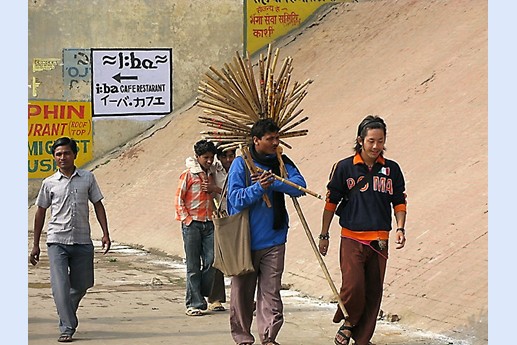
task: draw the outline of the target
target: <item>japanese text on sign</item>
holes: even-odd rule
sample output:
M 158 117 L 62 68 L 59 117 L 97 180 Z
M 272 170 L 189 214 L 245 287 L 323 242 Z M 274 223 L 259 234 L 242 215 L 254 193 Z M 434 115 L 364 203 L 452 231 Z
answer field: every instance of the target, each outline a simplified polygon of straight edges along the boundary
M 172 112 L 172 49 L 92 49 L 92 60 L 93 66 L 92 85 L 93 116 L 152 114 L 166 114 Z

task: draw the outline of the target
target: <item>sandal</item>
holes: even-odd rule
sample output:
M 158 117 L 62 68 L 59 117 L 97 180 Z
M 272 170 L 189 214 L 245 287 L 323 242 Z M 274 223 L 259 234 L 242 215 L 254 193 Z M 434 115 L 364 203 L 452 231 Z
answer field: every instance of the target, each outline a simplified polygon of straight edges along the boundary
M 209 303 L 208 310 L 215 311 L 224 311 L 226 310 L 224 306 L 221 304 L 222 303 L 218 301 L 210 304 Z
M 72 335 L 66 334 L 61 334 L 57 341 L 60 342 L 72 342 L 73 340 Z
M 335 345 L 346 345 L 350 344 L 350 340 L 352 335 L 352 326 L 348 326 L 344 324 L 339 328 L 334 340 Z M 347 335 L 342 331 L 348 331 L 350 335 Z
M 186 311 L 186 315 L 191 316 L 202 316 L 203 314 L 201 310 L 196 308 L 189 307 Z

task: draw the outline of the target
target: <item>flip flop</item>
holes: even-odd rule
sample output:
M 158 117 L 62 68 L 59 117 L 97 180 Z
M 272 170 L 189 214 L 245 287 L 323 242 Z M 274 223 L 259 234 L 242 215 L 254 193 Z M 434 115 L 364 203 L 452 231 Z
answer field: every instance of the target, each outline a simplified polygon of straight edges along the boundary
M 219 302 L 215 302 L 211 304 L 209 304 L 208 309 L 212 311 L 224 311 L 226 310 L 224 306 Z
M 352 332 L 351 334 L 353 327 L 349 326 L 343 324 L 339 329 L 335 337 L 334 341 L 335 345 L 349 345 L 351 340 Z M 346 335 L 343 331 L 349 331 L 350 335 Z
M 60 342 L 72 342 L 73 340 L 72 335 L 66 334 L 61 334 L 57 341 Z
M 186 311 L 186 315 L 191 316 L 202 316 L 203 314 L 201 310 L 196 308 L 189 307 Z

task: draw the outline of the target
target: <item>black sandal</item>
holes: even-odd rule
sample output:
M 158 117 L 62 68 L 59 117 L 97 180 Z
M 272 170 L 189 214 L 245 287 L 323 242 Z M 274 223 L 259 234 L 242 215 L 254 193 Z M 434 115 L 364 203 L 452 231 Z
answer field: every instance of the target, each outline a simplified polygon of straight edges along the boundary
M 353 327 L 344 324 L 339 328 L 334 340 L 335 345 L 349 345 L 352 334 L 352 331 Z M 350 335 L 347 336 L 343 331 L 349 331 Z M 338 337 L 342 337 L 339 340 Z
M 72 342 L 73 340 L 72 335 L 66 334 L 61 334 L 57 341 L 60 342 Z

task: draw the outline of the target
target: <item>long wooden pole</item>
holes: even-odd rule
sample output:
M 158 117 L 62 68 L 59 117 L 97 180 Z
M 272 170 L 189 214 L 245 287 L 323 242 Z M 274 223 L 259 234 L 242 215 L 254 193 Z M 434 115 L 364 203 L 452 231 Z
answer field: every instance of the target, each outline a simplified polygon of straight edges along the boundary
M 295 197 L 291 197 L 293 203 L 304 229 L 308 239 L 319 263 L 328 282 L 332 290 L 342 312 L 346 320 L 348 316 L 346 309 L 340 297 L 336 287 L 332 279 L 325 263 L 323 259 L 315 242 L 307 222 L 303 213 L 300 205 L 298 201 Z M 281 156 L 281 152 L 282 148 L 280 146 L 278 151 L 277 149 L 277 156 L 280 162 L 282 162 Z M 281 163 L 281 168 L 283 168 L 283 174 L 286 174 L 285 166 Z
M 322 200 L 323 199 L 321 195 L 316 193 L 290 181 L 282 177 L 275 174 L 272 174 L 275 179 L 280 181 L 293 187 L 297 189 L 313 196 L 317 198 Z M 259 168 L 261 167 L 256 167 L 257 172 L 262 172 L 265 170 L 261 168 Z

